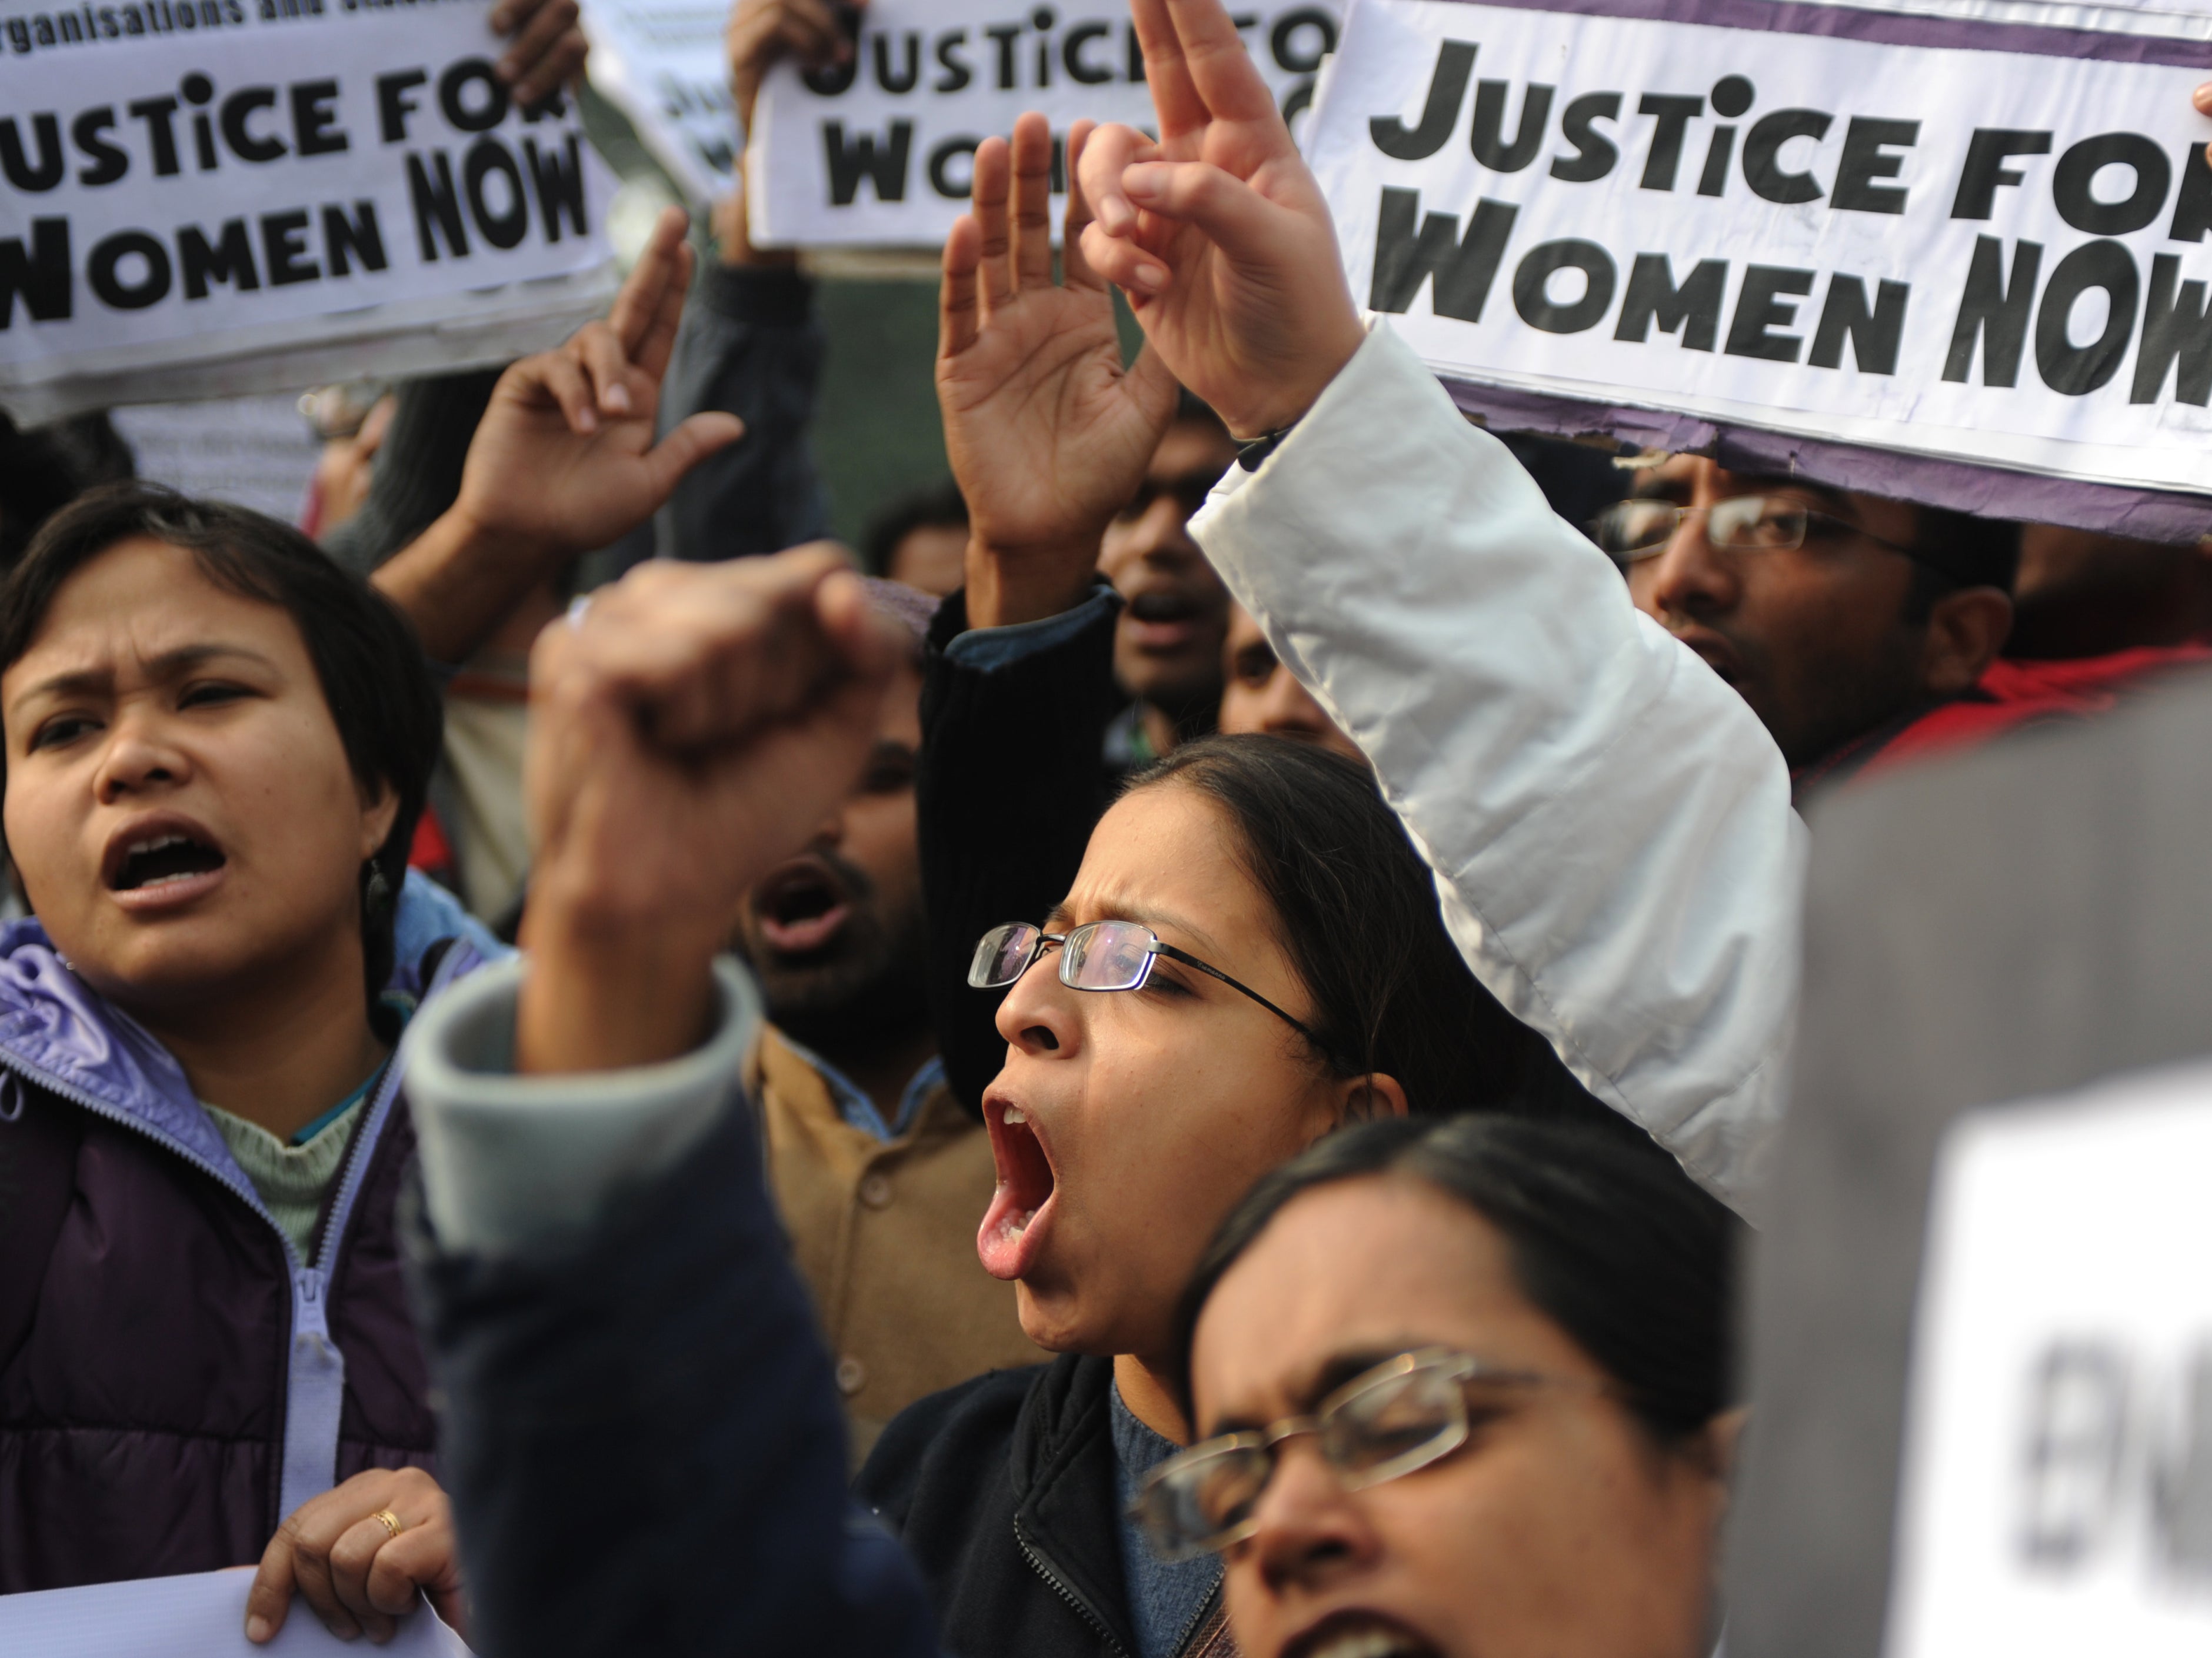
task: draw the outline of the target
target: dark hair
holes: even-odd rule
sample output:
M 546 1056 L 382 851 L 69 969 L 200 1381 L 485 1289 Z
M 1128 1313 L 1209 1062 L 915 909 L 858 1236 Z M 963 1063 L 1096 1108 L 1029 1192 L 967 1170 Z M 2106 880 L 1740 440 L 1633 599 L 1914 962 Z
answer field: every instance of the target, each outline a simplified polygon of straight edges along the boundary
M 86 494 L 47 521 L 0 588 L 0 671 L 15 664 L 28 648 L 58 591 L 70 577 L 120 541 L 143 536 L 184 549 L 210 582 L 227 591 L 283 609 L 300 630 L 356 780 L 367 793 L 388 786 L 399 802 L 392 829 L 363 870 L 362 926 L 367 989 L 373 1011 L 393 969 L 393 926 L 407 859 L 442 738 L 441 705 L 413 629 L 398 609 L 365 582 L 339 568 L 301 531 L 241 506 L 191 498 L 160 485 L 131 483 L 105 485 Z M 369 868 L 383 875 L 383 902 L 369 903 Z M 4 780 L 4 749 L 0 749 L 0 780 Z
M 99 483 L 131 477 L 133 468 L 131 452 L 104 414 L 87 415 L 35 428 L 18 428 L 4 412 L 0 412 L 0 572 L 14 566 L 40 525 L 80 493 Z
M 1363 1125 L 1325 1138 L 1261 1180 L 1216 1232 L 1186 1290 L 1175 1327 L 1187 1400 L 1191 1340 L 1200 1310 L 1222 1278 L 1290 1202 L 1309 1190 L 1360 1177 L 1391 1175 L 1419 1180 L 1463 1203 L 1505 1236 L 1516 1284 L 1525 1297 L 1575 1340 L 1626 1392 L 1628 1406 L 1662 1444 L 1698 1430 L 1736 1400 L 1732 1309 L 1741 1223 L 1665 1154 L 1559 1125 L 1475 1114 L 1433 1123 L 1403 1119 Z
M 957 482 L 948 477 L 933 485 L 900 496 L 871 519 L 864 533 L 861 548 L 862 568 L 872 574 L 888 577 L 899 545 L 915 531 L 927 528 L 965 528 L 970 521 L 968 506 Z
M 1278 938 L 1310 997 L 1322 1058 L 1337 1077 L 1387 1073 L 1403 1085 L 1412 1110 L 1433 1114 L 1476 1108 L 1585 1121 L 1640 1138 L 1640 1131 L 1580 1089 L 1541 1038 L 1510 1016 L 1474 977 L 1443 924 L 1434 880 L 1364 767 L 1336 753 L 1280 737 L 1215 736 L 1183 744 L 1129 782 L 1132 790 L 1176 783 L 1196 790 L 1224 811 L 1237 829 L 1241 861 L 1275 914 Z
M 2010 595 L 2015 582 L 2020 553 L 2021 524 L 1930 506 L 1917 508 L 1914 537 L 1915 583 L 1908 596 L 1904 619 L 1915 624 L 1925 621 L 1936 600 L 1966 586 L 1993 586 Z

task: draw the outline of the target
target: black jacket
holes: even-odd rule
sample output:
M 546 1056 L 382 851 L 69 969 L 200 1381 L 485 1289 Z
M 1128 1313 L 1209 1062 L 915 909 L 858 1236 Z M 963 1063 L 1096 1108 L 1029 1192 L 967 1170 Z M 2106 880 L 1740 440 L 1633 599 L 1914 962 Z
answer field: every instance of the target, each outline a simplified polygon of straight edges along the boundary
M 919 1401 L 891 1422 L 857 1480 L 856 1494 L 901 1536 L 936 1606 L 944 1650 L 960 1658 L 1133 1658 L 1138 1650 L 1121 1549 L 1110 1405 L 1112 1360 L 1066 1354 L 1045 1366 L 991 1373 Z M 1218 1594 L 1182 1650 L 1185 1658 L 1229 1658 L 1234 1654 Z
M 963 593 L 954 593 L 939 609 L 929 630 L 921 711 L 923 738 L 917 777 L 918 835 L 927 930 L 927 975 L 931 1013 L 951 1088 L 969 1110 L 980 1111 L 983 1092 L 1002 1067 L 1006 1047 L 993 1023 L 1002 992 L 975 991 L 965 981 L 975 943 L 988 928 L 1010 920 L 1039 921 L 1070 889 L 1091 833 L 1119 782 L 1103 761 L 1103 732 L 1125 701 L 1111 677 L 1115 609 L 1103 604 L 1072 638 L 1003 666 L 988 669 L 956 662 L 945 651 L 968 628 Z

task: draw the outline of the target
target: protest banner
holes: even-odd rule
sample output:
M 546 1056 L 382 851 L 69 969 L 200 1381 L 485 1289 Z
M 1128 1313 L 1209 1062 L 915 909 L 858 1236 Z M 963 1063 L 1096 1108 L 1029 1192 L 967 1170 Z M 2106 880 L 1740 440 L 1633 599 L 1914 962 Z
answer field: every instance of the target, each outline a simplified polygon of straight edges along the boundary
M 586 69 L 592 87 L 627 116 L 638 137 L 695 206 L 705 206 L 732 189 L 734 163 L 741 146 L 722 36 L 731 8 L 724 0 L 583 0 L 581 22 L 592 49 Z
M 386 376 L 503 359 L 551 343 L 604 304 L 612 288 L 599 217 L 607 181 L 567 99 L 520 111 L 492 70 L 501 45 L 488 28 L 489 0 L 92 0 L 42 9 L 30 0 L 0 0 L 0 401 L 21 418 L 46 418 L 76 408 L 266 390 L 372 370 Z
M 931 246 L 940 244 L 969 200 L 974 150 L 985 136 L 1009 133 L 1019 113 L 1044 111 L 1059 135 L 1079 118 L 1152 127 L 1154 117 L 1134 31 L 1121 0 L 1017 6 L 1002 0 L 874 0 L 858 17 L 857 50 L 850 64 L 830 72 L 804 73 L 787 63 L 769 74 L 758 100 L 747 174 L 750 233 L 762 245 Z M 1308 0 L 1261 0 L 1234 9 L 1235 20 L 1294 131 L 1302 128 L 1322 61 L 1335 44 L 1339 5 Z M 1054 191 L 1064 190 L 1064 168 L 1055 153 Z
M 2171 536 L 2207 519 L 2203 506 L 2142 492 L 2212 491 L 2212 176 L 2203 155 L 2212 125 L 2189 101 L 2212 61 L 2209 20 L 2175 12 L 2127 33 L 1990 21 L 1982 16 L 1746 0 L 1566 0 L 1556 9 L 1443 0 L 1353 0 L 1304 143 L 1335 216 L 1355 298 L 1389 319 L 1468 409 L 1506 427 L 1610 434 L 1660 448 L 1711 448 L 1754 471 L 1804 471 L 1831 483 L 1964 508 Z

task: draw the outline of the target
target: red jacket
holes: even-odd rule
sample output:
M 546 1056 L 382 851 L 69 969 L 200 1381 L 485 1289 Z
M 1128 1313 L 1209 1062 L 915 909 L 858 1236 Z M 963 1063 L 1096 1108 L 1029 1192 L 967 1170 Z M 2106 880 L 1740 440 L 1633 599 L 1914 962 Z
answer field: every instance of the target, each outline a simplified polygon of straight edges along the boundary
M 1867 775 L 1944 752 L 1973 747 L 2017 730 L 2104 714 L 2172 673 L 2212 664 L 2212 645 L 2193 643 L 2177 647 L 2141 647 L 2096 657 L 2051 661 L 1999 659 L 1969 692 L 1930 707 L 1917 708 L 1854 739 L 1797 774 L 1794 782 L 1800 797 L 1814 786 Z

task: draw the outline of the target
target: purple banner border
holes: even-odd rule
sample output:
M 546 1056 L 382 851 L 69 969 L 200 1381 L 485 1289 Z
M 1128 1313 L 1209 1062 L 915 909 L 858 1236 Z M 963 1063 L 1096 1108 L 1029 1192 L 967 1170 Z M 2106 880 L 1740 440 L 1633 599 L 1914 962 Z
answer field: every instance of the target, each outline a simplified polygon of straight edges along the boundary
M 1893 12 L 1791 0 L 1455 0 L 1460 3 L 1812 35 L 1882 45 L 1996 52 L 2200 69 L 2212 68 L 2212 39 L 2144 35 Z
M 1760 476 L 1800 476 L 1830 486 L 1996 518 L 2055 525 L 2176 544 L 2195 544 L 2212 532 L 2212 497 L 2099 483 L 1823 440 L 1800 437 L 1692 416 L 1479 385 L 1445 376 L 1442 382 L 1459 409 L 1498 431 L 1528 430 L 1558 436 L 1608 435 L 1647 449 L 1708 453 L 1729 469 Z

